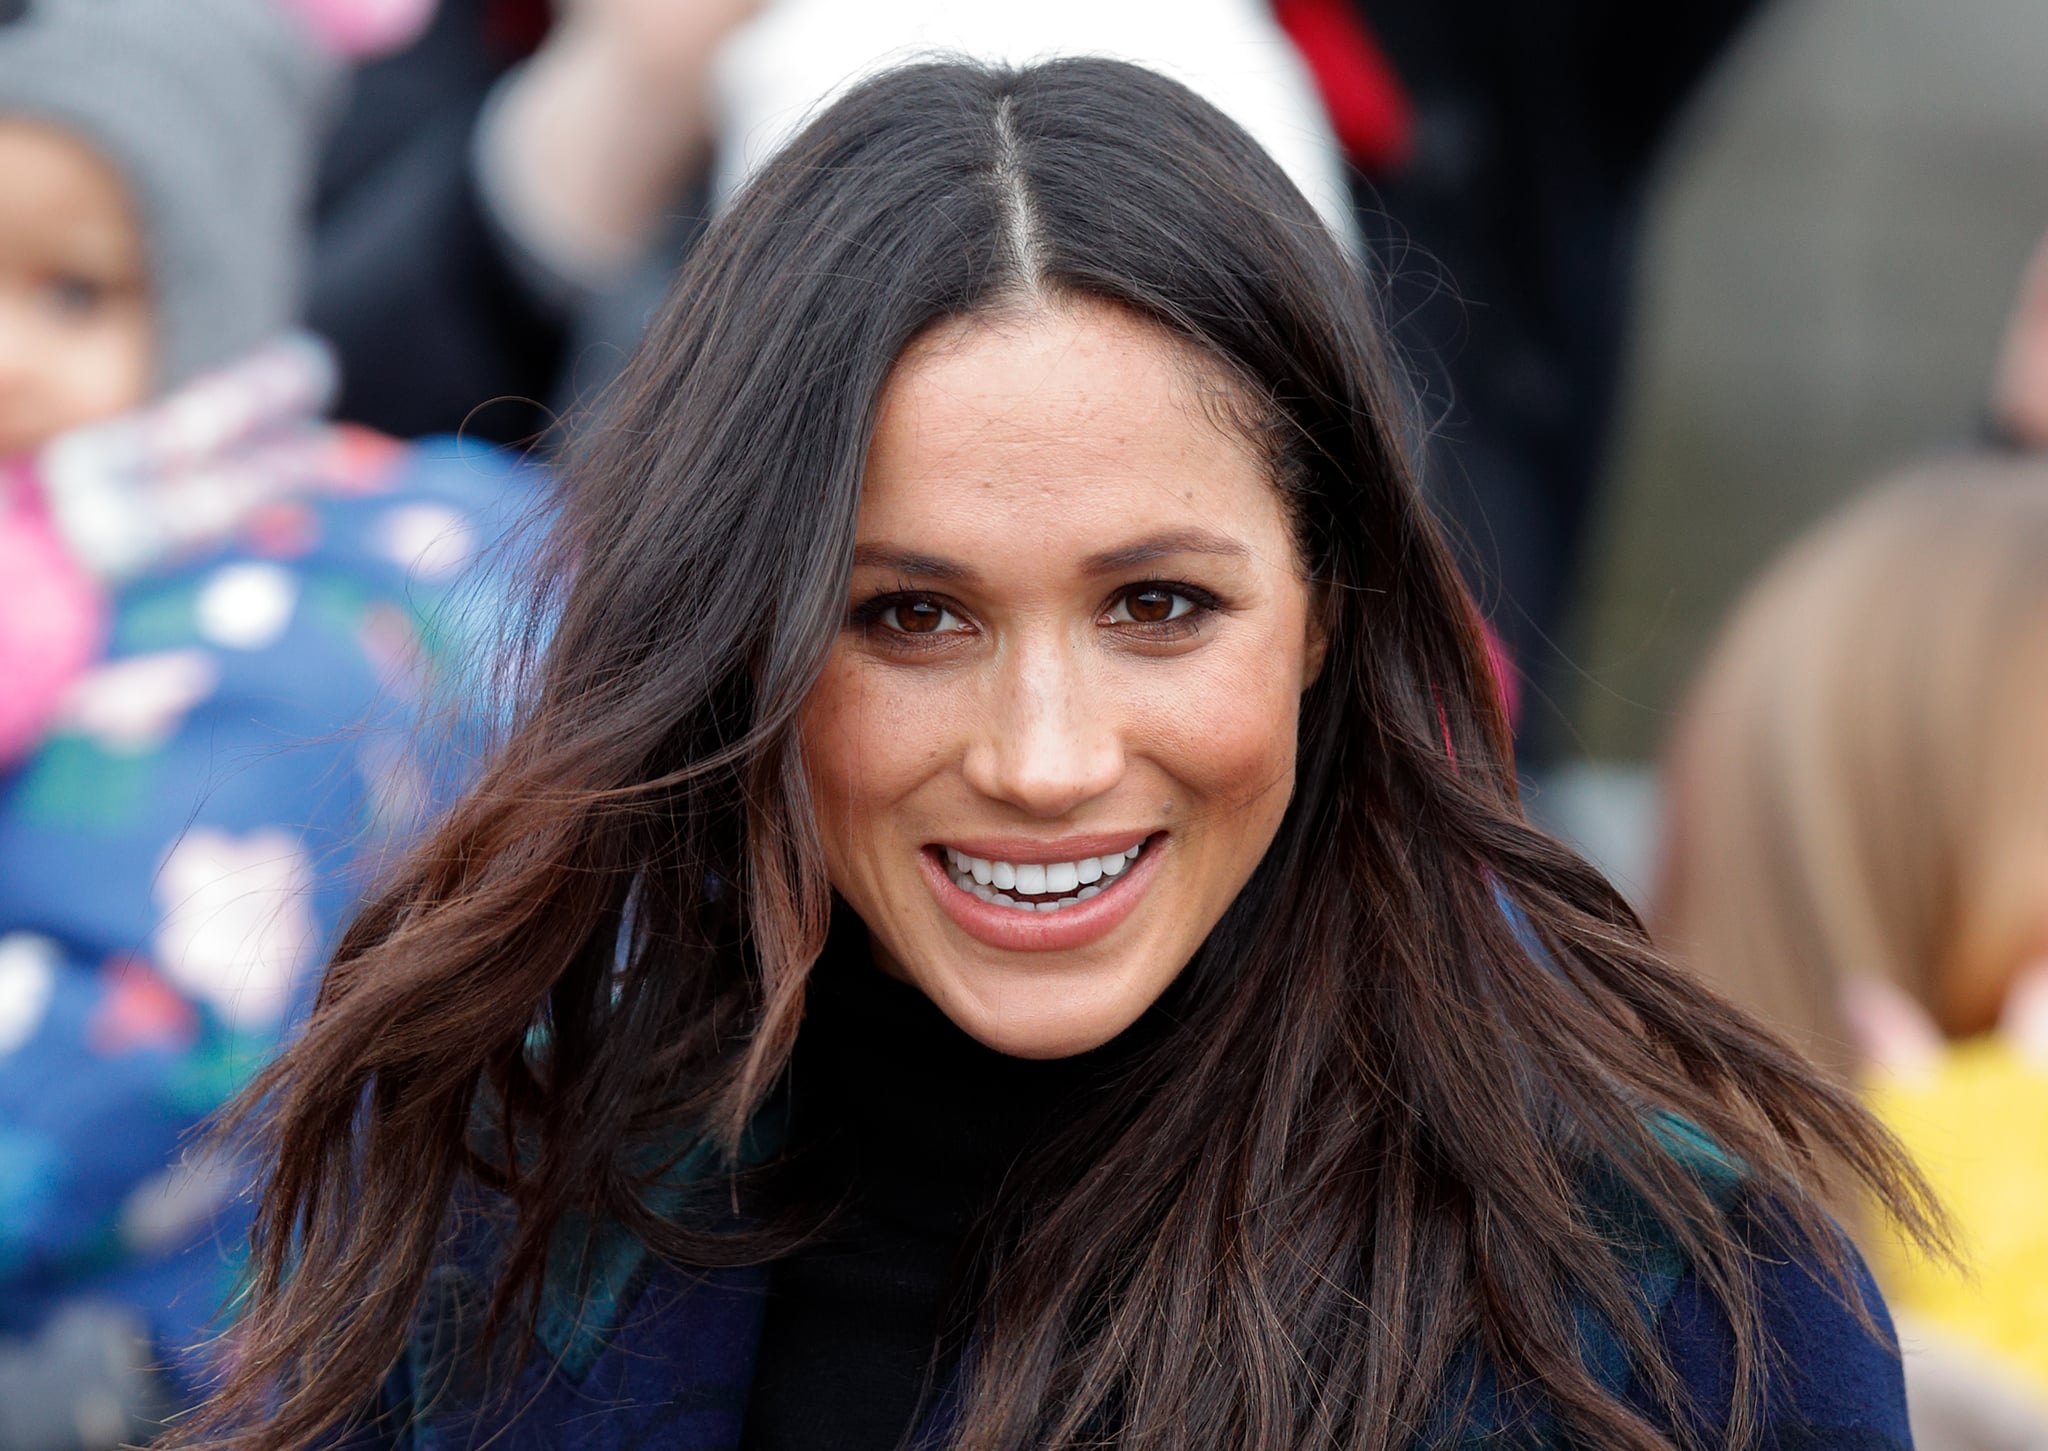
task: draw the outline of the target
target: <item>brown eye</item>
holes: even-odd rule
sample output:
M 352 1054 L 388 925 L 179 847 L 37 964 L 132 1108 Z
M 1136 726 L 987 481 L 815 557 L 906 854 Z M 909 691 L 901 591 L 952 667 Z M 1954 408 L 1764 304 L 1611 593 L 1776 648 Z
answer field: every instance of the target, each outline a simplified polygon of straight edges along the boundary
M 1110 622 L 1144 625 L 1164 624 L 1194 612 L 1195 604 L 1189 597 L 1165 586 L 1145 585 L 1127 591 L 1117 599 L 1110 612 Z
M 960 622 L 949 610 L 930 600 L 899 601 L 889 607 L 880 616 L 881 622 L 887 627 L 906 634 L 933 634 L 949 628 L 958 628 Z
M 1134 621 L 1140 623 L 1161 623 L 1172 617 L 1174 597 L 1170 592 L 1156 589 L 1148 589 L 1135 592 L 1126 597 L 1128 612 Z

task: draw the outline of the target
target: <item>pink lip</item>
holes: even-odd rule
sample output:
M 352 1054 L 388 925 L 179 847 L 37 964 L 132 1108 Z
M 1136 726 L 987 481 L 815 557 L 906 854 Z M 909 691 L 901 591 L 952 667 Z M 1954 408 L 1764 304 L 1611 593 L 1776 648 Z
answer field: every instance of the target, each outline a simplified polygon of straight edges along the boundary
M 1167 839 L 1162 832 L 1132 864 L 1109 891 L 1054 913 L 1027 913 L 979 899 L 954 884 L 944 866 L 940 848 L 927 848 L 919 853 L 924 874 L 942 908 L 958 927 L 983 944 L 1008 951 L 1039 952 L 1071 950 L 1087 946 L 1107 935 L 1131 914 L 1156 872 Z M 992 839 L 952 840 L 947 844 L 971 855 L 1024 863 L 1062 861 L 1127 849 L 1134 841 L 1126 837 L 1071 838 L 1055 844 L 999 843 Z M 1074 855 L 1046 855 L 1052 849 Z

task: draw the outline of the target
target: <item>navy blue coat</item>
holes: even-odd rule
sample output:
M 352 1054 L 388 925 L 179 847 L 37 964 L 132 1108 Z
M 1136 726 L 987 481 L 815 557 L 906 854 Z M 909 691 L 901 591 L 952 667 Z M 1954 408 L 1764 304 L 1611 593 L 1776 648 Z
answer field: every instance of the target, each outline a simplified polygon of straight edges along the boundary
M 573 1264 L 560 1280 L 588 1286 L 580 1295 L 549 1285 L 537 1324 L 537 1348 L 509 1383 L 487 1392 L 464 1356 L 463 1327 L 478 1323 L 489 1279 L 475 1266 L 453 1260 L 436 1273 L 419 1332 L 385 1389 L 383 1422 L 347 1438 L 347 1451 L 546 1451 L 564 1447 L 600 1451 L 737 1451 L 767 1299 L 768 1271 L 762 1267 L 688 1273 L 663 1264 L 623 1233 L 598 1240 L 586 1275 Z M 1911 1446 L 1901 1368 L 1880 1297 L 1859 1261 L 1860 1288 L 1887 1337 L 1873 1338 L 1804 1256 L 1777 1249 L 1741 1205 L 1741 1188 L 1715 1156 L 1699 1164 L 1757 1248 L 1764 1329 L 1783 1354 L 1768 1371 L 1763 1448 L 1809 1451 L 1902 1451 Z M 1732 1332 L 1727 1318 L 1671 1241 L 1646 1216 L 1609 1205 L 1621 1215 L 1644 1310 L 1701 1413 L 1700 1443 L 1717 1446 L 1732 1394 Z M 1582 1352 L 1595 1375 L 1656 1423 L 1663 1417 L 1614 1338 L 1588 1319 Z M 1497 1406 L 1479 1415 L 1463 1444 L 1562 1446 L 1538 1415 L 1502 1436 Z M 944 1427 L 927 1425 L 918 1444 L 940 1444 Z

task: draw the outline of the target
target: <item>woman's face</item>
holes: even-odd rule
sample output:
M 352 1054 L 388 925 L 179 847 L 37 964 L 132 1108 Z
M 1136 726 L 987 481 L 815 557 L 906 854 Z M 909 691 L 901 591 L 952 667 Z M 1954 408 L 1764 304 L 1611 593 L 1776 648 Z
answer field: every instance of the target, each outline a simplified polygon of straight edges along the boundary
M 964 1031 L 998 1051 L 1042 1059 L 1104 1044 L 1135 1021 L 1182 970 L 1270 846 L 1293 787 L 1298 701 L 1321 660 L 1313 603 L 1284 506 L 1257 451 L 1219 423 L 1202 398 L 1229 385 L 1190 345 L 1110 305 L 1078 300 L 1012 317 L 944 325 L 908 349 L 886 388 L 864 482 L 847 622 L 806 708 L 802 732 L 832 884 L 867 925 L 879 965 L 920 988 Z

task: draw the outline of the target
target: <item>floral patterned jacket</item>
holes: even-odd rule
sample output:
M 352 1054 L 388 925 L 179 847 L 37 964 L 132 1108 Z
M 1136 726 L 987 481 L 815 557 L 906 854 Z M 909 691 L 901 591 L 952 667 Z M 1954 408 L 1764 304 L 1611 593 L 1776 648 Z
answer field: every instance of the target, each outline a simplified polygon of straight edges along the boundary
M 427 685 L 491 605 L 473 568 L 536 493 L 519 464 L 447 439 L 408 445 L 318 420 L 333 379 L 323 348 L 292 337 L 139 413 L 66 436 L 27 462 L 69 551 L 99 583 L 104 639 L 25 754 L 0 765 L 0 1336 L 31 1336 L 63 1306 L 84 1299 L 132 1306 L 173 1361 L 203 1335 L 230 1281 L 241 1224 L 231 1169 L 190 1149 L 194 1131 L 280 1044 L 340 923 L 382 854 L 419 819 L 434 788 L 414 734 Z

